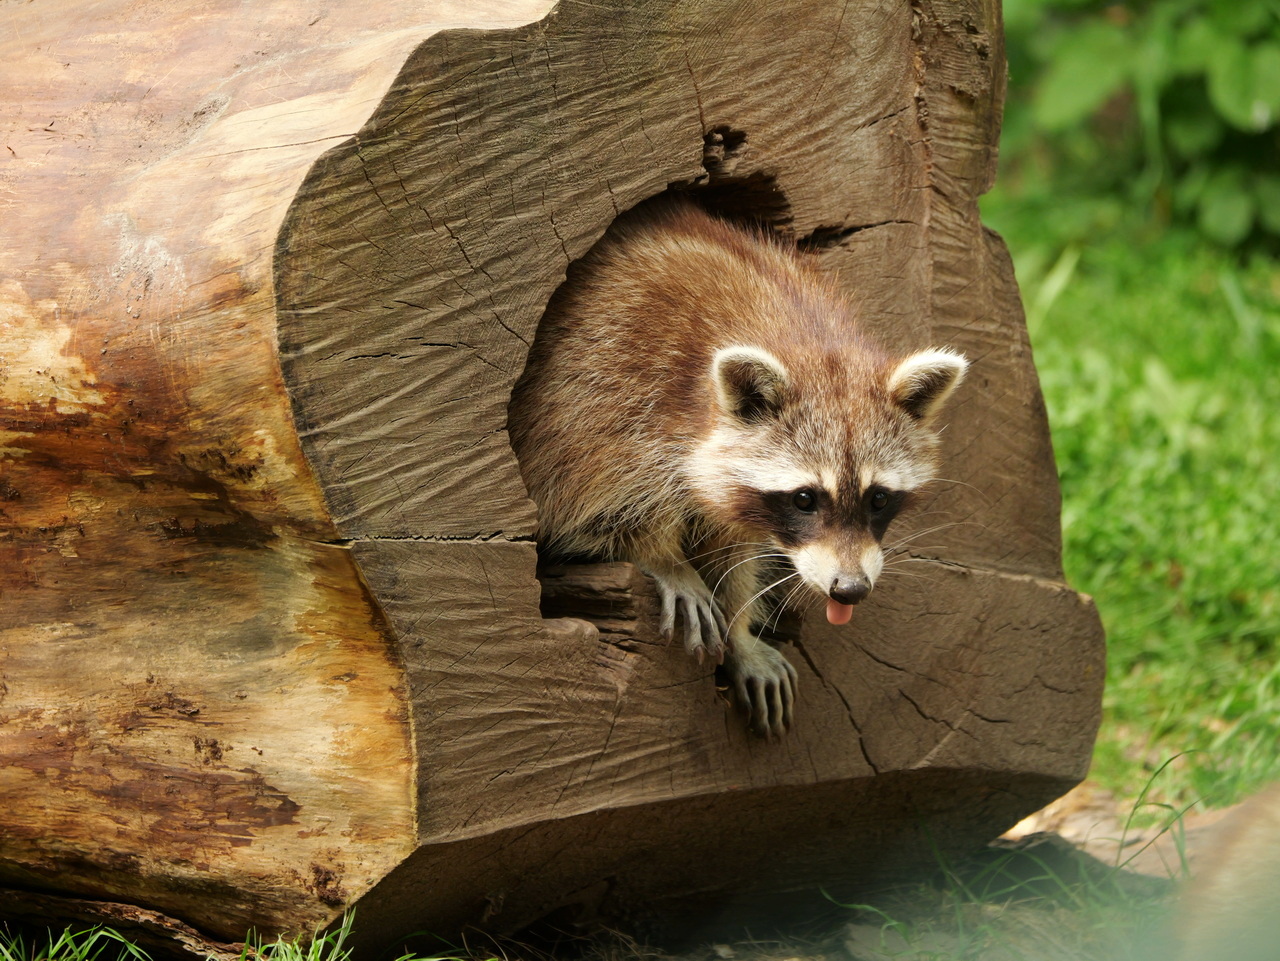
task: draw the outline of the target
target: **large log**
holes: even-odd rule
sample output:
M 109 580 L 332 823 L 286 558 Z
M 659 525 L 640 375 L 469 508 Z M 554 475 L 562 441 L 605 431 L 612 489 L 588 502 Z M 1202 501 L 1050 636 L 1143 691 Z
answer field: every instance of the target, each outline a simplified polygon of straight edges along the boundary
M 254 19 L 201 6 L 68 2 L 5 7 L 4 218 L 9 243 L 1 250 L 0 553 L 0 883 L 159 910 L 220 939 L 325 924 L 354 904 L 368 943 L 476 922 L 507 931 L 570 905 L 675 931 L 713 919 L 738 922 L 790 892 L 875 884 L 981 843 L 1074 784 L 1087 768 L 1102 686 L 1101 633 L 1092 605 L 1063 584 L 1053 457 L 1009 259 L 999 239 L 980 226 L 976 199 L 993 179 L 1004 66 L 996 0 L 823 3 L 538 2 L 327 5 L 299 0 L 255 4 Z M 505 435 L 506 404 L 550 293 L 618 213 L 674 184 L 771 223 L 810 250 L 856 295 L 866 328 L 893 349 L 951 343 L 977 362 L 947 413 L 942 483 L 895 535 L 914 540 L 903 576 L 886 576 L 847 629 L 809 622 L 784 645 L 801 676 L 796 729 L 779 743 L 752 738 L 706 668 L 658 640 L 650 584 L 626 564 L 535 574 L 534 514 Z

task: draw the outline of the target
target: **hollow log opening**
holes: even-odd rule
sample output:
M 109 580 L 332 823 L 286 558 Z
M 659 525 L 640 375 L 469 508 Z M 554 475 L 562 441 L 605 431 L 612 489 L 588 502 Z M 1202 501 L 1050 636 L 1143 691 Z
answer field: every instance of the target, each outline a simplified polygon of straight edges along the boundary
M 653 623 L 653 586 L 623 563 L 606 556 L 570 555 L 552 553 L 539 544 L 537 575 L 541 590 L 540 610 L 544 619 L 568 618 L 590 623 L 609 645 L 629 650 L 661 644 Z M 784 243 L 798 242 L 790 236 L 791 215 L 789 202 L 773 175 L 750 168 L 737 172 L 748 142 L 748 133 L 722 126 L 707 132 L 703 138 L 702 172 L 687 181 L 677 182 L 619 215 L 631 220 L 646 209 L 673 199 L 687 200 L 709 213 L 750 230 L 781 235 Z M 774 644 L 799 641 L 801 621 L 798 611 L 779 603 L 771 606 L 767 620 L 757 626 Z M 798 241 L 800 249 L 807 252 L 835 243 L 820 229 Z M 728 704 L 728 679 L 722 664 L 715 670 L 714 691 Z M 564 285 L 574 284 L 579 261 L 569 264 Z M 680 643 L 671 643 L 668 657 L 684 657 Z M 795 569 L 784 559 L 775 566 L 791 573 Z M 707 684 L 707 690 L 692 696 L 709 696 L 713 685 Z M 557 288 L 551 299 L 555 300 L 562 288 Z

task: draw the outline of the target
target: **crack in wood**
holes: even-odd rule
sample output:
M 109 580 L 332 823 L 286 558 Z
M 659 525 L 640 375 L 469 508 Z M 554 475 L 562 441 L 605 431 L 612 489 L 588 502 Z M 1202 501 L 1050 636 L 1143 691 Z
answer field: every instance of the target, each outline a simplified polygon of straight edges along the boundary
M 503 531 L 486 533 L 446 534 L 361 535 L 356 537 L 320 540 L 315 543 L 345 548 L 359 544 L 387 542 L 392 543 L 414 542 L 435 543 L 472 543 L 477 544 L 497 542 L 514 543 L 527 543 L 536 541 L 532 535 L 510 535 Z
M 852 706 L 840 688 L 827 680 L 802 643 L 798 639 L 793 643 L 796 650 L 825 688 L 835 693 L 844 706 L 847 717 L 858 736 L 858 745 L 864 759 L 869 767 L 875 774 L 879 774 L 880 770 L 868 752 L 861 727 L 854 714 Z
M 795 244 L 799 249 L 808 252 L 840 246 L 843 242 L 856 234 L 881 227 L 898 225 L 920 227 L 919 223 L 910 220 L 888 219 L 873 223 L 849 226 L 827 225 L 820 225 L 808 234 L 798 239 Z

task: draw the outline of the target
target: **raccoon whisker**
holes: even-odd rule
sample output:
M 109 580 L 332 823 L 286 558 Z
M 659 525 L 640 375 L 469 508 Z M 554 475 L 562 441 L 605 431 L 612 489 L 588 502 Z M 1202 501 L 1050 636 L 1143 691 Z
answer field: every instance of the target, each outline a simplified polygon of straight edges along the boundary
M 893 551 L 900 550 L 914 541 L 922 537 L 958 526 L 960 526 L 956 523 L 938 525 L 914 532 L 903 537 L 884 549 L 887 551 Z
M 780 620 L 784 609 L 790 604 L 793 597 L 800 591 L 804 589 L 805 585 L 803 581 L 799 581 L 790 587 L 782 599 L 776 606 L 770 618 L 766 619 L 763 629 L 765 631 L 770 630 L 770 620 L 775 628 Z
M 773 611 L 769 613 L 760 627 L 760 633 L 763 634 L 767 633 L 772 629 L 771 625 L 775 623 L 779 617 L 782 605 L 780 603 Z
M 783 556 L 774 548 L 767 549 L 752 547 L 737 551 L 727 555 L 703 562 L 705 566 L 723 565 L 735 560 L 743 558 L 747 559 Z
M 731 552 L 735 556 L 740 553 L 758 548 L 770 548 L 774 546 L 766 542 L 737 542 L 710 549 L 691 555 L 686 558 L 691 562 L 723 552 Z
M 926 549 L 938 549 L 936 547 L 928 548 L 923 544 L 904 540 L 904 541 L 885 548 L 882 552 L 886 559 L 891 559 L 909 552 L 915 552 Z
M 750 553 L 754 556 L 761 557 L 783 557 L 788 556 L 773 545 L 762 545 L 759 547 L 748 547 L 734 553 L 731 557 L 735 557 Z M 721 561 L 725 561 L 731 558 L 722 558 Z
M 937 545 L 932 546 L 920 544 L 897 547 L 882 552 L 886 563 L 898 560 L 902 558 L 919 556 L 921 553 L 944 554 L 950 549 Z
M 802 618 L 810 616 L 816 609 L 824 603 L 824 599 L 816 594 L 803 582 L 799 582 L 788 595 L 788 603 L 791 603 L 791 599 L 799 595 L 796 605 L 797 610 Z
M 695 554 L 687 555 L 687 559 L 692 563 L 702 565 L 724 563 L 737 557 L 763 550 L 763 547 L 745 546 L 736 548 L 720 548 L 710 551 L 706 551 Z
M 895 544 L 883 550 L 886 558 L 896 557 L 909 551 L 913 553 L 923 551 L 945 552 L 952 547 L 936 544 L 931 545 L 924 543 L 917 543 L 915 537 Z
M 778 551 L 771 551 L 769 552 L 762 552 L 740 560 L 725 571 L 726 574 L 735 568 L 753 560 L 765 560 L 773 558 L 782 559 L 788 559 L 788 554 Z
M 940 524 L 933 528 L 927 530 L 950 528 L 948 527 L 986 527 L 978 521 L 968 520 L 955 520 Z M 916 535 L 925 531 L 917 530 L 908 527 L 906 530 L 912 535 Z M 950 512 L 940 512 L 944 514 Z
M 724 579 L 734 570 L 739 567 L 751 562 L 768 558 L 786 558 L 787 555 L 781 552 L 774 551 L 774 552 L 758 554 L 744 558 L 731 566 L 723 572 L 712 587 L 712 592 L 715 593 L 719 588 Z
M 792 590 L 797 591 L 806 596 L 798 606 L 798 611 L 802 620 L 806 620 L 812 616 L 819 607 L 825 603 L 824 598 L 812 591 L 806 589 L 806 585 L 802 583 Z M 789 593 L 788 599 L 794 595 Z
M 948 483 L 966 487 L 974 491 L 980 495 L 985 499 L 989 500 L 987 494 L 979 488 L 969 483 L 950 478 L 934 477 L 932 483 Z
M 917 510 L 913 509 L 912 516 L 913 520 L 939 514 L 946 515 L 950 515 L 955 513 L 953 509 L 935 508 L 931 510 Z
M 815 610 L 821 605 L 825 603 L 823 598 L 811 592 L 809 592 L 809 599 L 802 607 L 800 612 L 802 617 L 806 618 L 812 615 Z
M 915 555 L 923 551 L 935 553 L 946 552 L 943 548 L 936 546 L 931 547 L 926 545 L 917 544 L 915 545 L 896 545 L 892 548 L 887 549 L 882 553 L 886 562 L 894 561 L 900 558 L 910 555 Z
M 894 567 L 886 566 L 882 569 L 884 573 L 892 574 L 895 579 L 902 578 L 929 579 L 927 575 L 905 571 Z
M 781 584 L 790 579 L 799 577 L 799 573 L 792 573 L 770 584 L 757 593 L 740 607 L 729 622 L 730 629 L 739 616 L 751 608 L 757 600 Z
M 958 527 L 966 521 L 939 521 L 932 526 L 926 527 L 920 525 L 919 521 L 923 521 L 923 517 L 914 517 L 910 520 L 916 521 L 910 526 L 901 526 L 899 533 L 909 537 L 920 534 L 924 531 L 938 530 L 938 528 L 947 527 Z M 937 511 L 941 514 L 949 513 L 944 511 Z
M 916 538 L 932 532 L 948 529 L 959 526 L 966 522 L 953 521 L 934 525 L 926 528 L 911 530 L 902 540 L 907 540 Z
M 775 581 L 759 591 L 740 607 L 730 620 L 726 628 L 726 633 L 731 630 L 733 625 L 740 616 L 746 611 L 761 597 L 779 585 L 791 579 L 800 577 L 799 572 L 794 572 Z
M 888 571 L 900 569 L 898 565 L 911 561 L 921 560 L 917 555 L 900 554 L 886 558 L 883 568 L 884 571 Z

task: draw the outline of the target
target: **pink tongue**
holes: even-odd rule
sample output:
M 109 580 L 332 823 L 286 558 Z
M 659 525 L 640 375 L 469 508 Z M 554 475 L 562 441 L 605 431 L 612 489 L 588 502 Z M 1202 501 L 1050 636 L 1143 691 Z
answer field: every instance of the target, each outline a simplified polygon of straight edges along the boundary
M 829 622 L 834 625 L 842 625 L 846 624 L 851 620 L 853 609 L 853 605 L 844 604 L 832 599 L 828 599 L 827 604 L 827 618 Z

